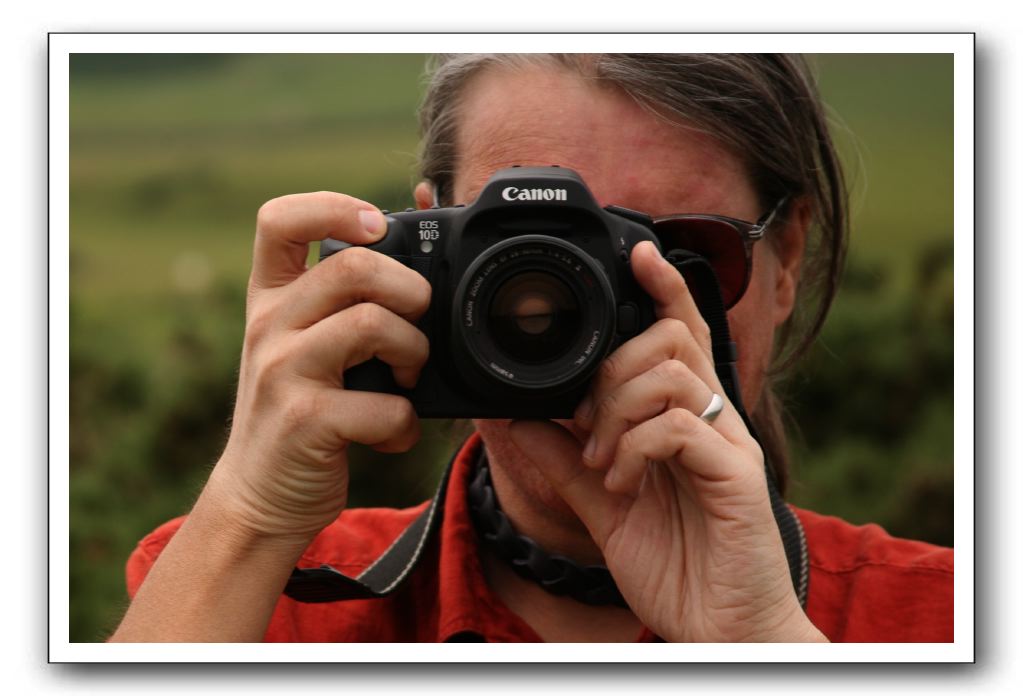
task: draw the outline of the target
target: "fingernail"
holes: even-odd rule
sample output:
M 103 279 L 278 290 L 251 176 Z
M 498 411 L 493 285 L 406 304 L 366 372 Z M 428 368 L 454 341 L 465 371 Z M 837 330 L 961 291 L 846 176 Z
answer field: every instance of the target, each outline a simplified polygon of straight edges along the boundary
M 361 223 L 366 231 L 375 238 L 381 236 L 386 228 L 386 220 L 381 212 L 373 210 L 361 210 L 358 214 Z
M 596 435 L 591 435 L 588 440 L 583 452 L 583 459 L 589 462 L 593 462 L 594 455 L 596 448 Z

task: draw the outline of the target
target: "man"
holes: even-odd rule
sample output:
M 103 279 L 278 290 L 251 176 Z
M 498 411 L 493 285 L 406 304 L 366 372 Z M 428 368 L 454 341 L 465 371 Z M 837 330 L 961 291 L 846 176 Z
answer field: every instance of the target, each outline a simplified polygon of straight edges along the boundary
M 428 309 L 432 287 L 417 273 L 381 254 L 354 247 L 306 270 L 307 243 L 327 237 L 362 246 L 385 234 L 386 220 L 371 204 L 336 193 L 296 194 L 266 203 L 258 217 L 239 390 L 230 440 L 192 512 L 144 541 L 129 566 L 129 582 L 138 592 L 113 640 L 377 640 L 720 641 L 951 640 L 951 552 L 798 512 L 811 574 L 806 609 L 800 604 L 764 474 L 764 451 L 779 468 L 785 452 L 766 376 L 781 348 L 776 341 L 796 335 L 791 319 L 799 301 L 807 265 L 825 269 L 827 282 L 802 343 L 818 329 L 837 282 L 845 225 L 842 179 L 813 87 L 801 60 L 776 56 L 465 56 L 441 58 L 424 109 L 424 180 L 414 192 L 419 207 L 471 203 L 493 172 L 514 165 L 559 165 L 579 172 L 601 205 L 616 204 L 662 218 L 697 212 L 741 221 L 768 220 L 762 244 L 748 239 L 735 259 L 745 274 L 727 318 L 739 351 L 740 394 L 760 432 L 761 448 L 731 402 L 713 419 L 706 414 L 725 392 L 714 371 L 708 329 L 683 279 L 649 242 L 635 246 L 629 263 L 637 281 L 654 302 L 659 321 L 607 357 L 571 421 L 482 420 L 454 466 L 440 538 L 402 589 L 385 599 L 306 606 L 280 596 L 293 567 L 327 563 L 345 572 L 366 567 L 413 516 L 401 511 L 347 511 L 347 443 L 356 440 L 386 452 L 408 449 L 419 435 L 412 404 L 400 396 L 345 390 L 344 370 L 375 356 L 391 366 L 398 385 L 413 386 L 430 352 L 429 340 L 413 324 Z M 545 551 L 584 565 L 604 565 L 623 601 L 595 605 L 547 592 L 540 580 L 521 577 L 495 548 L 478 544 L 465 498 L 474 467 L 488 466 L 497 502 L 512 527 Z M 808 247 L 825 252 L 807 259 Z

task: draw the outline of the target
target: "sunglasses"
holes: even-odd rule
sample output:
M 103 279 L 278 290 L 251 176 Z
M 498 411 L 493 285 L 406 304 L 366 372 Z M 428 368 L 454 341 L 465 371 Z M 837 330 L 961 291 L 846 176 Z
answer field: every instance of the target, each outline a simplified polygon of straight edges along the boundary
M 748 222 L 724 216 L 701 214 L 675 214 L 654 218 L 654 232 L 661 244 L 663 250 L 681 249 L 690 251 L 706 258 L 715 272 L 721 288 L 723 302 L 726 309 L 735 305 L 746 291 L 752 274 L 753 244 L 762 238 L 788 200 L 787 195 L 755 223 Z

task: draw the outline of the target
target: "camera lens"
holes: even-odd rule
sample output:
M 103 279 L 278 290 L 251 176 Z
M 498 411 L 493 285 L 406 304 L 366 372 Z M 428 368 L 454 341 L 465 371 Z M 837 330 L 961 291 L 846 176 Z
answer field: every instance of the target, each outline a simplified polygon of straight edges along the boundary
M 524 235 L 507 239 L 487 249 L 468 267 L 453 297 L 456 316 L 454 344 L 489 383 L 542 394 L 567 390 L 590 376 L 606 353 L 613 334 L 614 297 L 604 270 L 592 257 L 566 240 L 544 235 Z M 475 380 L 467 373 L 463 373 L 470 382 Z
M 489 308 L 488 322 L 496 347 L 510 357 L 528 364 L 537 364 L 556 359 L 568 352 L 578 332 L 581 318 L 578 300 L 570 287 L 561 278 L 545 272 L 527 271 L 507 279 L 495 292 Z

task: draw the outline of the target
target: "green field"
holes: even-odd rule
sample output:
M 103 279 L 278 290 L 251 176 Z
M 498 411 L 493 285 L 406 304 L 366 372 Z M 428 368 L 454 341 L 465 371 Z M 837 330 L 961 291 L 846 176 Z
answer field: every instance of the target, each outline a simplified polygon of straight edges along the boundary
M 225 440 L 244 323 L 243 306 L 256 211 L 265 200 L 288 193 L 326 189 L 346 192 L 391 209 L 410 206 L 416 141 L 415 108 L 420 95 L 423 57 L 339 55 L 77 55 L 71 59 L 70 117 L 71 307 L 71 639 L 102 640 L 124 607 L 123 563 L 138 538 L 166 518 L 186 512 Z M 820 343 L 790 381 L 786 393 L 793 423 L 797 465 L 790 497 L 797 503 L 859 522 L 878 521 L 895 533 L 951 544 L 952 418 L 952 57 L 944 55 L 818 55 L 821 87 L 839 127 L 838 137 L 853 188 L 853 233 L 847 281 Z M 408 505 L 430 494 L 438 468 L 412 464 L 427 459 L 441 464 L 453 436 L 444 423 L 433 425 L 414 453 L 380 459 L 360 450 L 353 468 L 353 505 Z

